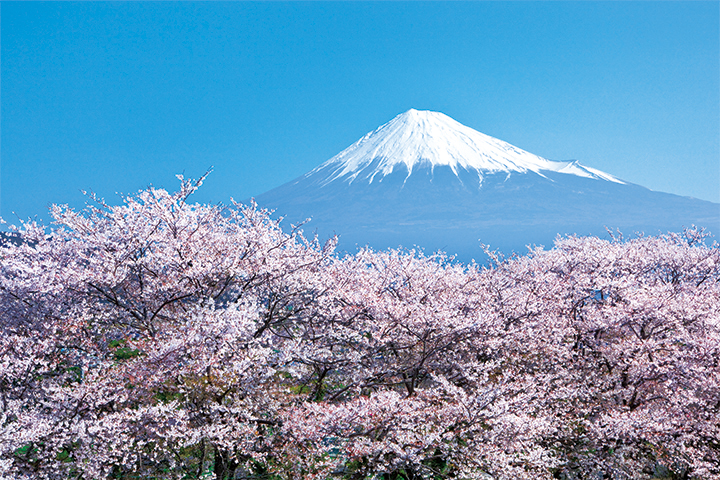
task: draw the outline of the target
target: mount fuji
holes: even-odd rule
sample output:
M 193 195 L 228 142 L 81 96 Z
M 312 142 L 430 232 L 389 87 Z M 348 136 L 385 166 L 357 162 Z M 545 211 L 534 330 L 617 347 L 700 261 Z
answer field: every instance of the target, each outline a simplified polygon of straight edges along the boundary
M 529 244 L 550 246 L 558 234 L 594 235 L 607 238 L 607 229 L 619 230 L 626 235 L 641 232 L 650 235 L 680 230 L 693 224 L 705 227 L 713 233 L 720 232 L 720 204 L 650 190 L 573 161 L 551 161 L 474 130 L 441 113 L 412 109 L 397 116 L 305 175 L 256 197 L 259 206 L 274 210 L 276 215 L 283 216 L 285 225 L 311 220 L 302 228 L 323 238 L 339 234 L 339 248 L 349 252 L 366 245 L 379 249 L 402 246 L 406 248 L 420 247 L 427 253 L 441 250 L 463 261 L 483 258 L 481 242 L 501 251 L 524 253 Z

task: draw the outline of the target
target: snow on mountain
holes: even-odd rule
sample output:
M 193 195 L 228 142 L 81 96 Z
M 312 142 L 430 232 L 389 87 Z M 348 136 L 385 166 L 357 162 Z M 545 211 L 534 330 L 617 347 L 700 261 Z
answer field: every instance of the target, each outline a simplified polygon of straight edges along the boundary
M 340 239 L 339 248 L 349 252 L 366 245 L 379 249 L 402 246 L 407 248 L 420 247 L 427 252 L 442 250 L 464 261 L 483 258 L 480 242 L 507 252 L 525 252 L 527 245 L 540 244 L 550 247 L 558 234 L 607 236 L 606 227 L 630 235 L 640 231 L 650 235 L 680 230 L 693 224 L 706 227 L 713 233 L 720 233 L 720 204 L 659 192 L 624 182 L 611 175 L 573 161 L 561 162 L 548 160 L 476 131 L 441 113 L 409 110 L 369 133 L 337 155 L 301 177 L 258 196 L 256 200 L 261 207 L 273 209 L 287 226 L 312 219 L 303 227 L 308 234 L 315 233 L 322 239 L 338 233 Z
M 312 175 L 325 171 L 331 171 L 323 183 L 340 179 L 349 182 L 366 180 L 369 184 L 390 174 L 400 165 L 404 165 L 409 177 L 417 166 L 429 167 L 446 166 L 457 176 L 460 169 L 476 171 L 481 182 L 484 173 L 513 172 L 524 173 L 531 171 L 542 175 L 544 170 L 623 183 L 612 175 L 583 166 L 575 161 L 567 162 L 551 161 L 518 148 L 506 142 L 481 133 L 458 122 L 443 113 L 411 109 L 394 118 L 374 131 L 367 134 L 355 143 L 308 174 Z

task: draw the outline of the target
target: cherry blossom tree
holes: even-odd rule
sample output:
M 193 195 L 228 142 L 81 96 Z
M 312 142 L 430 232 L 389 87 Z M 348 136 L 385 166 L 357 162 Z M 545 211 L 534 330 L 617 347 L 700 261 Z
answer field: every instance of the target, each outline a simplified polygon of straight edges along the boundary
M 285 233 L 269 214 L 253 205 L 206 206 L 188 202 L 201 183 L 182 179 L 178 193 L 149 188 L 113 207 L 97 199 L 83 211 L 53 206 L 53 229 L 29 222 L 17 229 L 22 241 L 5 242 L 0 249 L 0 476 L 11 478 L 131 478 L 442 479 L 593 479 L 720 479 L 720 247 L 708 243 L 702 230 L 635 239 L 561 238 L 551 250 L 533 249 L 528 255 L 500 258 L 485 266 L 458 264 L 441 254 L 426 256 L 413 251 L 363 249 L 344 258 L 334 254 L 334 239 L 324 245 L 305 239 L 296 227 Z
M 324 362 L 321 377 L 330 385 L 339 385 L 325 401 L 303 405 L 285 425 L 286 430 L 311 443 L 297 457 L 322 452 L 313 461 L 319 479 L 338 471 L 364 478 L 380 472 L 389 478 L 431 476 L 514 478 L 649 478 L 664 471 L 679 478 L 718 478 L 719 376 L 719 247 L 699 243 L 697 230 L 686 234 L 612 241 L 573 237 L 560 240 L 554 249 L 500 262 L 493 269 L 459 268 L 397 252 L 363 252 L 335 267 L 334 319 L 341 318 L 322 337 L 345 347 Z
M 235 204 L 230 207 L 191 205 L 186 200 L 200 184 L 182 180 L 182 188 L 174 194 L 151 188 L 125 200 L 119 208 L 100 202 L 80 213 L 60 206 L 51 210 L 57 227 L 48 235 L 41 226 L 26 223 L 21 230 L 23 244 L 3 248 L 0 292 L 3 320 L 1 381 L 5 429 L 2 441 L 4 469 L 31 477 L 66 478 L 73 475 L 96 477 L 174 469 L 186 474 L 182 459 L 188 449 L 200 450 L 197 465 L 190 465 L 200 475 L 206 470 L 206 451 L 214 460 L 213 471 L 221 478 L 231 474 L 240 462 L 263 450 L 263 426 L 276 424 L 277 403 L 271 394 L 274 376 L 292 349 L 292 324 L 315 293 L 314 273 L 332 252 L 332 241 L 324 249 L 295 232 L 286 235 L 262 210 Z

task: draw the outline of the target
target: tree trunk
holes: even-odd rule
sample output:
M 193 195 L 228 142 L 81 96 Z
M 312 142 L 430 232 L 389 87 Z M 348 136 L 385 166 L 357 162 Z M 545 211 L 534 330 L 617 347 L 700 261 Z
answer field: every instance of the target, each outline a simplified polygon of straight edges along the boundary
M 214 472 L 217 480 L 230 480 L 234 478 L 236 469 L 237 469 L 238 465 L 234 458 L 231 458 L 231 454 L 229 450 L 215 446 L 214 465 Z

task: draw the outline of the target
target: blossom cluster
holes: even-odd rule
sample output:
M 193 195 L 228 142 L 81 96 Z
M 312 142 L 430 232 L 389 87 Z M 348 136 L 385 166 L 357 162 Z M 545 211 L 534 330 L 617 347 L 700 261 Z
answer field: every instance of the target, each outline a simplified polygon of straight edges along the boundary
M 552 249 L 533 248 L 526 256 L 492 257 L 488 266 L 459 264 L 441 254 L 427 256 L 415 251 L 361 249 L 356 255 L 336 255 L 332 239 L 323 245 L 294 228 L 288 232 L 256 205 L 199 205 L 187 201 L 200 184 L 182 179 L 178 193 L 149 188 L 112 207 L 99 200 L 81 212 L 54 205 L 52 230 L 30 222 L 17 228 L 22 241 L 0 245 L 0 478 L 134 478 L 441 479 L 659 478 L 720 479 L 720 247 L 708 244 L 701 230 L 633 239 L 582 237 L 559 238 Z

